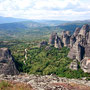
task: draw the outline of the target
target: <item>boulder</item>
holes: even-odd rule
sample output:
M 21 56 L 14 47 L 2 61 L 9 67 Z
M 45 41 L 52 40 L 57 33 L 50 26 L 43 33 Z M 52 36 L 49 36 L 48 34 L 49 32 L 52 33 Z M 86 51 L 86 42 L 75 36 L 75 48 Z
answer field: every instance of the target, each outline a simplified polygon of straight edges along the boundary
M 78 62 L 75 58 L 72 63 L 71 61 L 70 68 L 70 69 L 74 70 L 78 70 L 78 65 L 79 67 Z
M 17 70 L 15 65 L 14 60 L 12 57 L 10 50 L 7 48 L 0 48 L 0 74 L 10 75 L 14 75 L 19 74 L 18 70 Z
M 45 46 L 48 45 L 47 41 L 42 41 L 41 43 L 40 41 L 39 47 Z
M 89 58 L 87 57 L 86 57 L 82 60 L 81 65 L 81 69 L 85 72 L 90 73 L 90 56 Z

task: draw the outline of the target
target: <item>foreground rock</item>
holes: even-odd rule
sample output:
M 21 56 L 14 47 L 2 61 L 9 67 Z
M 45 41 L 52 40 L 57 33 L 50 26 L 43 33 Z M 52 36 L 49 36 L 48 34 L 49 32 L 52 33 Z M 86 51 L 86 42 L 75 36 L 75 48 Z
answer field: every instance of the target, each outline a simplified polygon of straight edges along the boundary
M 47 75 L 43 76 L 35 75 L 19 74 L 21 75 L 10 76 L 12 75 L 3 76 L 3 75 L 0 76 L 0 80 L 6 80 L 16 82 L 20 82 L 25 83 L 31 85 L 34 90 L 90 90 L 90 81 L 82 80 L 74 79 L 70 79 L 58 77 L 54 75 Z
M 16 68 L 15 64 L 11 55 L 11 53 L 9 49 L 7 48 L 0 48 L 0 74 L 10 75 L 14 75 L 19 74 L 18 70 Z

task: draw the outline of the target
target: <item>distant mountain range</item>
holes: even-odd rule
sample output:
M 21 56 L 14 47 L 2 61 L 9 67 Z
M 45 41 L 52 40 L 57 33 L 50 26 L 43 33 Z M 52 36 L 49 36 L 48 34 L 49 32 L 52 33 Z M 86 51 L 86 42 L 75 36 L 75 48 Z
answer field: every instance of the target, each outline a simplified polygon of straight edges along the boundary
M 26 39 L 25 40 L 29 39 L 29 40 L 41 38 L 48 38 L 48 36 L 49 36 L 51 32 L 55 32 L 59 33 L 63 30 L 68 30 L 72 32 L 73 33 L 76 27 L 80 27 L 84 24 L 89 24 L 90 26 L 90 20 L 78 21 L 69 21 L 53 20 L 30 20 L 22 19 L 12 18 L 0 17 L 0 40 L 4 40 L 2 39 L 6 40 L 9 39 L 7 40 L 12 39 L 22 39 L 20 40 L 24 39 L 22 40 Z
M 8 17 L 4 17 L 0 16 L 0 24 L 8 23 L 19 22 L 23 21 L 27 21 L 29 19 L 24 19 L 16 18 Z

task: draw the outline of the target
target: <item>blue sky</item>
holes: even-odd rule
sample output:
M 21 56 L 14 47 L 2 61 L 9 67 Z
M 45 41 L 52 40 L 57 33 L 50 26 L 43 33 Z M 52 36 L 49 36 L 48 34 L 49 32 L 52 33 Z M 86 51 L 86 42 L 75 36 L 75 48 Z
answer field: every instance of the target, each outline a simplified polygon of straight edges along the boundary
M 28 19 L 48 19 L 52 20 L 50 19 L 55 20 L 81 20 L 90 19 L 90 1 L 88 0 L 0 0 L 0 16 L 9 17 L 23 18 Z

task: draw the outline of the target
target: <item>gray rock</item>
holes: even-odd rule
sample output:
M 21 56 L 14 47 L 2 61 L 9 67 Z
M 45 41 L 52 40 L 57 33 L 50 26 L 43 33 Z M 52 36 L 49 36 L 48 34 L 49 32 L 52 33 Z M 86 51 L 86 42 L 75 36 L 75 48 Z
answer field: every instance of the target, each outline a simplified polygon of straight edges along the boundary
M 56 48 L 62 48 L 63 46 L 63 44 L 61 38 L 56 34 L 58 33 L 52 33 L 49 39 L 49 43 L 50 45 L 55 47 Z
M 74 59 L 72 63 L 71 61 L 70 68 L 70 69 L 74 70 L 78 70 L 78 62 L 75 58 L 75 61 Z
M 80 28 L 78 26 L 75 30 L 74 34 L 73 34 L 75 37 L 78 36 L 79 32 L 80 32 Z
M 7 48 L 0 48 L 0 74 L 10 75 L 14 75 L 19 74 L 18 70 L 16 68 L 13 58 L 12 58 L 10 50 Z
M 90 44 L 88 44 L 85 48 L 85 56 L 81 63 L 81 67 L 84 72 L 90 73 Z
M 44 46 L 48 45 L 47 41 L 43 41 L 39 44 L 39 48 L 43 46 Z
M 67 46 L 67 48 L 70 44 L 70 36 L 71 38 L 70 33 L 69 31 L 63 31 L 62 34 L 62 39 L 64 46 Z

